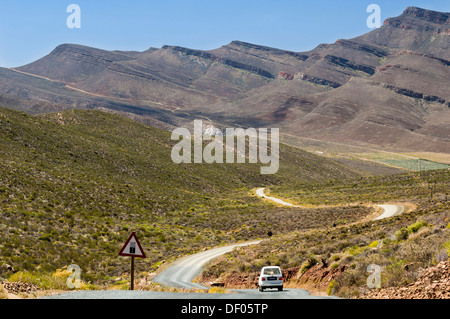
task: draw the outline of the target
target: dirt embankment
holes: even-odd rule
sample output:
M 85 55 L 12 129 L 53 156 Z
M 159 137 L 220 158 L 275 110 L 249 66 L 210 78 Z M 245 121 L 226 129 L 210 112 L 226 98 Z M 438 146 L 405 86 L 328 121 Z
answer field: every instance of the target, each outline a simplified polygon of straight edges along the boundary
M 450 299 L 450 260 L 440 262 L 440 263 L 435 266 L 423 270 L 416 282 L 413 283 L 405 287 L 397 288 L 388 288 L 372 290 L 361 296 L 361 298 L 368 299 Z
M 435 266 L 423 270 L 416 282 L 404 287 L 394 287 L 378 289 L 372 289 L 361 295 L 357 298 L 366 299 L 450 299 L 450 260 L 440 262 Z M 314 295 L 326 295 L 331 282 L 336 279 L 345 272 L 347 266 L 343 265 L 333 268 L 329 267 L 326 263 L 318 263 L 303 273 L 300 273 L 300 267 L 296 267 L 283 270 L 283 275 L 285 279 L 285 287 L 306 289 Z M 258 288 L 258 273 L 234 273 L 229 275 L 221 281 L 212 281 L 211 278 L 202 278 L 201 280 L 206 283 L 231 289 Z
M 332 269 L 325 263 L 319 263 L 302 273 L 300 272 L 301 266 L 285 269 L 283 271 L 284 285 L 285 287 L 306 289 L 315 294 L 325 294 L 326 291 L 331 281 L 334 280 L 344 272 L 347 266 L 340 266 Z M 250 273 L 233 273 L 220 280 L 212 278 L 201 277 L 199 281 L 214 286 L 220 286 L 231 289 L 241 289 L 258 288 L 258 272 L 254 272 Z

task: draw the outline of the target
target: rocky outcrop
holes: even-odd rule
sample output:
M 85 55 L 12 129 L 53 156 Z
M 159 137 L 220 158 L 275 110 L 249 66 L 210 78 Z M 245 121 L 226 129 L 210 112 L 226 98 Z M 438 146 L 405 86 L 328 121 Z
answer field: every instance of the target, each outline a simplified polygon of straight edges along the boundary
M 55 48 L 50 54 L 56 57 L 61 57 L 75 60 L 96 65 L 108 65 L 113 62 L 130 60 L 132 57 L 115 52 L 108 51 L 97 49 L 92 48 L 79 45 L 67 44 L 62 44 Z
M 121 64 L 112 64 L 107 68 L 110 70 L 114 72 L 120 73 L 128 76 L 137 77 L 147 80 L 152 81 L 159 81 L 159 79 L 155 77 L 148 73 L 139 71 L 123 65 Z
M 336 65 L 341 67 L 348 68 L 354 71 L 360 71 L 370 75 L 373 75 L 375 72 L 375 68 L 371 66 L 367 65 L 359 64 L 352 62 L 347 59 L 344 58 L 331 55 L 326 55 L 325 58 L 329 63 Z
M 403 15 L 408 16 L 412 16 L 419 19 L 438 24 L 442 24 L 448 21 L 449 15 L 448 13 L 440 12 L 429 10 L 424 9 L 416 7 L 408 7 L 403 13 Z
M 229 66 L 246 71 L 254 73 L 267 78 L 275 78 L 273 74 L 268 71 L 256 66 L 250 65 L 240 62 L 225 58 L 217 56 L 208 52 L 199 50 L 194 50 L 186 48 L 175 46 L 163 46 L 162 50 L 163 49 L 170 49 L 176 52 L 179 52 L 183 54 L 188 55 L 194 56 L 223 64 Z
M 21 282 L 15 282 L 1 281 L 0 283 L 3 287 L 8 293 L 16 294 L 25 293 L 31 293 L 35 292 L 40 289 L 39 288 L 33 284 Z
M 335 42 L 335 44 L 350 48 L 355 50 L 360 51 L 374 55 L 380 58 L 385 57 L 388 55 L 387 51 L 382 49 L 379 47 L 374 46 L 359 42 L 352 41 L 350 40 L 340 39 Z
M 297 284 L 311 286 L 318 290 L 326 290 L 329 286 L 330 282 L 337 279 L 348 267 L 345 265 L 340 265 L 337 267 L 332 269 L 325 263 L 320 263 L 315 265 L 299 276 L 297 280 Z
M 419 92 L 404 88 L 397 87 L 393 85 L 385 84 L 378 84 L 383 87 L 388 89 L 398 94 L 409 97 L 424 100 L 428 102 L 434 102 L 447 105 L 449 108 L 450 106 L 450 101 L 448 102 L 444 99 L 440 97 L 432 95 L 429 95 Z
M 274 55 L 286 55 L 294 57 L 299 60 L 304 61 L 308 59 L 308 55 L 303 54 L 295 52 L 284 50 L 268 47 L 249 43 L 240 41 L 234 41 L 230 43 L 232 45 L 240 47 L 242 49 L 250 50 L 251 49 L 253 50 L 264 51 Z
M 450 299 L 450 261 L 441 261 L 438 265 L 426 269 L 421 273 L 417 281 L 405 287 L 397 288 L 393 287 L 381 289 L 371 290 L 359 297 L 365 299 Z
M 281 71 L 280 73 L 279 71 L 278 77 L 279 79 L 292 80 L 294 79 L 294 74 L 286 73 L 288 72 Z
M 434 35 L 447 36 L 449 36 L 450 34 L 450 29 L 448 28 L 444 29 L 439 29 L 435 31 Z
M 305 81 L 320 85 L 328 86 L 333 88 L 337 88 L 341 86 L 342 84 L 329 80 L 317 77 L 303 73 L 296 73 L 294 78 L 296 79 L 300 79 Z
M 402 29 L 407 30 L 414 30 L 424 32 L 432 31 L 436 30 L 436 25 L 442 25 L 446 23 L 448 19 L 449 15 L 448 13 L 432 11 L 419 8 L 415 7 L 408 7 L 399 17 L 389 18 L 384 21 L 384 25 Z
M 436 57 L 429 54 L 424 54 L 412 51 L 404 50 L 402 50 L 396 54 L 397 56 L 408 55 L 420 56 L 435 60 L 436 60 L 446 65 L 446 66 L 450 66 L 450 61 L 448 60 Z

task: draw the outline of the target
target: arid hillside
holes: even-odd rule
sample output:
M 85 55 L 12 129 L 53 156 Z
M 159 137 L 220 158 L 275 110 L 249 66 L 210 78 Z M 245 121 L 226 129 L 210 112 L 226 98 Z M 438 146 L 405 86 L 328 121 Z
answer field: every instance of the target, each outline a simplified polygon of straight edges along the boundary
M 449 13 L 408 7 L 401 16 L 386 19 L 383 26 L 368 33 L 352 39 L 337 39 L 334 43 L 321 45 L 307 52 L 294 52 L 237 41 L 232 42 L 214 50 L 205 51 L 175 46 L 152 48 L 142 52 L 120 51 L 107 51 L 76 44 L 62 44 L 46 56 L 30 64 L 14 69 L 0 69 L 0 101 L 4 106 L 32 113 L 59 111 L 70 108 L 104 108 L 127 115 L 148 124 L 165 129 L 186 124 L 194 119 L 207 119 L 219 126 L 279 127 L 284 134 L 393 150 L 419 151 L 449 153 L 450 63 L 450 31 Z

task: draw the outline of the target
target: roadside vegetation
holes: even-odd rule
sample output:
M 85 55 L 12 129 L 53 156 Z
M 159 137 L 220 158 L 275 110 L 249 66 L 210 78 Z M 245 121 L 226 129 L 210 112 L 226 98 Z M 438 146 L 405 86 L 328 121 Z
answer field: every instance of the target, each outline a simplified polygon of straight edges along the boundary
M 67 265 L 74 264 L 80 265 L 83 289 L 127 289 L 129 259 L 117 255 L 132 230 L 136 232 L 149 258 L 137 262 L 138 281 L 147 277 L 175 258 L 210 247 L 257 238 L 267 238 L 268 230 L 273 233 L 271 239 L 257 246 L 239 249 L 211 264 L 204 272 L 210 278 L 225 278 L 229 274 L 254 272 L 264 265 L 273 264 L 286 268 L 297 268 L 303 274 L 324 260 L 331 269 L 346 269 L 345 274 L 334 281 L 328 292 L 343 296 L 354 296 L 361 292 L 361 285 L 367 277 L 363 270 L 369 262 L 384 265 L 383 285 L 398 285 L 412 280 L 419 268 L 436 262 L 448 247 L 448 208 L 449 170 L 366 177 L 361 171 L 282 144 L 280 152 L 280 171 L 275 175 L 260 175 L 260 164 L 226 165 L 192 164 L 175 165 L 170 158 L 171 149 L 175 142 L 170 140 L 170 133 L 143 125 L 117 115 L 94 111 L 74 111 L 36 116 L 0 108 L 0 239 L 0 279 L 12 282 L 25 281 L 42 289 L 66 289 Z M 370 203 L 407 202 L 417 206 L 417 211 L 377 222 L 358 222 L 375 213 Z M 254 188 L 265 186 L 271 194 L 311 208 L 288 208 L 264 201 L 254 195 Z M 410 274 L 402 275 L 405 268 Z
M 298 210 L 298 214 L 285 208 L 264 203 L 258 198 L 249 195 L 254 187 L 299 180 L 309 183 L 324 180 L 353 178 L 359 174 L 345 166 L 294 148 L 282 146 L 279 172 L 275 175 L 260 175 L 260 164 L 227 165 L 191 164 L 175 165 L 170 157 L 172 147 L 176 142 L 170 140 L 170 133 L 149 127 L 117 115 L 96 111 L 76 110 L 37 116 L 0 108 L 0 239 L 0 280 L 8 279 L 18 273 L 28 273 L 28 278 L 46 278 L 71 264 L 78 264 L 82 270 L 81 279 L 88 285 L 113 285 L 118 277 L 129 272 L 129 259 L 116 255 L 131 232 L 135 230 L 149 258 L 137 263 L 137 271 L 151 273 L 167 262 L 182 255 L 211 247 L 265 236 L 269 228 L 274 234 L 326 225 L 332 220 L 353 221 L 368 213 L 367 209 L 355 207 L 334 209 Z M 39 286 L 47 286 L 42 279 Z
M 301 198 L 310 203 L 328 203 L 332 204 L 350 202 L 371 203 L 398 202 L 415 204 L 417 209 L 397 216 L 377 221 L 371 220 L 352 224 L 334 225 L 304 231 L 300 230 L 275 236 L 259 245 L 240 248 L 211 263 L 201 276 L 208 281 L 218 281 L 233 284 L 231 278 L 242 277 L 257 273 L 261 267 L 268 265 L 277 265 L 293 274 L 287 283 L 292 287 L 305 287 L 346 298 L 358 298 L 368 291 L 367 280 L 370 274 L 366 268 L 371 264 L 379 265 L 382 269 L 381 282 L 382 288 L 391 287 L 400 287 L 413 283 L 418 277 L 421 270 L 447 259 L 450 254 L 450 207 L 446 192 L 450 185 L 450 173 L 447 169 L 427 172 L 403 174 L 393 176 L 375 177 L 357 181 L 358 185 L 339 183 L 335 185 L 328 183 L 312 186 L 300 186 L 296 192 L 289 191 L 284 187 L 274 187 L 270 189 L 280 189 L 279 194 L 272 191 L 272 195 L 286 198 L 290 195 L 301 193 Z M 430 188 L 430 179 L 438 187 Z M 370 192 L 374 194 L 374 199 L 368 200 Z
M 390 175 L 363 177 L 351 180 L 332 180 L 325 182 L 305 184 L 301 182 L 296 182 L 292 184 L 285 184 L 270 186 L 270 191 L 277 196 L 289 199 L 292 203 L 302 205 L 330 205 L 354 203 L 378 203 L 398 201 L 408 202 L 420 202 L 424 200 L 436 198 L 441 198 L 445 199 L 449 194 L 449 170 L 446 169 L 442 170 L 433 170 Z

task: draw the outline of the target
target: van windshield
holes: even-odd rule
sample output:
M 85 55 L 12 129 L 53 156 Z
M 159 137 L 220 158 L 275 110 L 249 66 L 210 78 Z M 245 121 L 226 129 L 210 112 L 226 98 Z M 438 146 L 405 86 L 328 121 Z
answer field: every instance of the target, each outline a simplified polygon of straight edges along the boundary
M 263 272 L 264 275 L 280 275 L 281 273 L 279 268 L 265 268 Z

